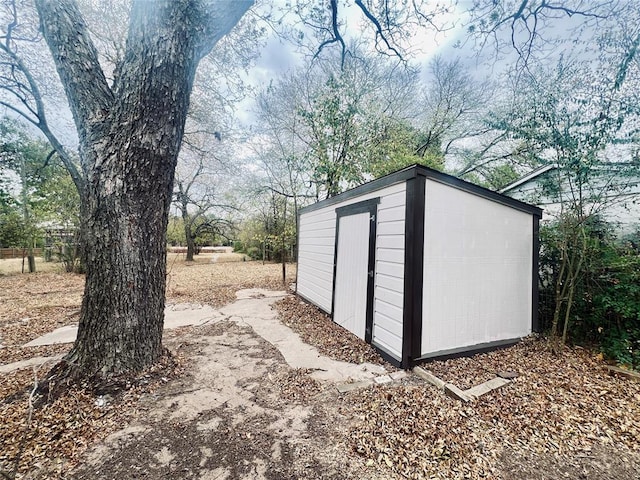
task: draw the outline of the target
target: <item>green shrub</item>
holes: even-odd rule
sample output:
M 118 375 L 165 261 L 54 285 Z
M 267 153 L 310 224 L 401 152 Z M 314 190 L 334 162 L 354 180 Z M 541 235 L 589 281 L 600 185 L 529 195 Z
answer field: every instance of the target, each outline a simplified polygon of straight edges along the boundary
M 600 343 L 603 353 L 617 362 L 635 368 L 640 368 L 640 253 L 628 243 L 624 245 L 616 245 L 608 249 L 605 256 L 605 263 L 598 273 L 597 282 L 592 301 L 593 307 L 591 322 L 601 335 Z
M 257 247 L 250 247 L 246 250 L 246 254 L 254 260 L 258 260 L 262 259 L 262 250 Z
M 237 240 L 233 242 L 233 251 L 237 253 L 245 252 L 244 251 L 244 245 L 241 241 Z
M 624 242 L 617 239 L 605 222 L 592 220 L 587 229 L 588 238 L 585 259 L 580 276 L 577 278 L 574 303 L 571 312 L 569 328 L 569 340 L 575 343 L 598 344 L 606 358 L 640 370 L 640 248 L 640 235 L 636 234 L 633 238 L 626 237 Z M 540 284 L 540 319 L 544 328 L 549 328 L 555 305 L 555 286 L 561 258 L 557 248 L 558 226 L 552 224 L 541 229 Z

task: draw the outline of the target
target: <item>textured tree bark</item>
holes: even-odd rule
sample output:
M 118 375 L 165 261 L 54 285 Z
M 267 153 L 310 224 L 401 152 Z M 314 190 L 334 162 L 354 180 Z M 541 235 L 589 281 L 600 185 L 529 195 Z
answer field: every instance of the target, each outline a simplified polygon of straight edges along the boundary
M 184 128 L 195 71 L 199 61 L 239 20 L 251 5 L 251 1 L 225 2 L 186 0 L 156 0 L 151 8 L 144 0 L 133 1 L 125 56 L 116 69 L 117 75 L 113 86 L 109 86 L 99 65 L 96 52 L 74 0 L 36 0 L 43 32 L 51 51 L 68 98 L 79 135 L 81 160 L 85 187 L 81 193 L 83 225 L 82 243 L 87 274 L 77 340 L 66 359 L 72 375 L 82 377 L 107 377 L 119 373 L 139 370 L 155 362 L 161 356 L 165 297 L 166 253 L 166 231 L 176 163 Z

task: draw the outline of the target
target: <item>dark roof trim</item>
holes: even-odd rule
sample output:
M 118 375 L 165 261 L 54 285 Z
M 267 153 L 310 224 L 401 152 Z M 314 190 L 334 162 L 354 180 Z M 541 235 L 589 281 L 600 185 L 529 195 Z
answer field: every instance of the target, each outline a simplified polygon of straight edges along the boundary
M 367 193 L 371 192 L 396 184 L 401 183 L 416 176 L 416 172 L 414 171 L 414 167 L 409 167 L 382 177 L 346 191 L 336 196 L 318 202 L 302 208 L 299 210 L 300 214 L 306 213 L 333 205 Z
M 526 213 L 541 217 L 543 211 L 537 207 L 503 195 L 496 192 L 460 179 L 456 177 L 419 165 L 414 165 L 369 182 L 342 193 L 336 196 L 316 203 L 300 209 L 300 214 L 306 213 L 323 208 L 396 184 L 400 183 L 417 176 L 423 176 L 429 179 L 504 205 Z

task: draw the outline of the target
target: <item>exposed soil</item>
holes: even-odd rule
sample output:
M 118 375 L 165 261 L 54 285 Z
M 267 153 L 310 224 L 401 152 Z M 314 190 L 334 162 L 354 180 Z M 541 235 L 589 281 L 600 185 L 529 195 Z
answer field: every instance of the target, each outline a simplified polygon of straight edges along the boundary
M 85 463 L 71 474 L 71 478 L 82 479 L 108 478 L 227 479 L 367 478 L 367 473 L 360 458 L 347 459 L 344 454 L 346 447 L 333 443 L 340 435 L 335 426 L 347 423 L 334 411 L 328 412 L 323 406 L 330 397 L 337 397 L 333 390 L 314 381 L 302 373 L 303 382 L 296 381 L 296 372 L 289 369 L 278 351 L 247 328 L 228 321 L 209 327 L 194 327 L 189 334 L 178 337 L 167 343 L 173 346 L 179 340 L 182 353 L 191 360 L 185 376 L 167 384 L 145 400 L 141 415 L 131 426 L 110 436 L 95 450 L 88 455 Z
M 524 455 L 512 454 L 508 449 L 501 454 L 501 475 L 506 480 L 518 480 L 522 479 L 535 480 L 567 479 L 584 480 L 600 479 L 629 480 L 640 478 L 640 467 L 638 455 L 631 455 L 622 452 L 614 445 L 598 445 L 590 450 L 570 455 L 555 455 L 551 454 L 537 455 Z
M 370 386 L 339 395 L 333 382 L 313 379 L 313 370 L 289 368 L 280 352 L 251 329 L 241 318 L 233 318 L 216 323 L 165 331 L 164 343 L 173 354 L 173 360 L 142 375 L 131 389 L 102 395 L 85 389 L 71 389 L 51 404 L 38 408 L 31 393 L 41 370 L 23 369 L 0 376 L 0 478 L 148 479 L 255 479 L 386 479 L 403 478 L 602 479 L 625 480 L 640 478 L 640 383 L 608 375 L 601 360 L 591 351 L 570 347 L 561 355 L 551 356 L 543 340 L 530 340 L 510 349 L 423 366 L 442 378 L 465 389 L 493 377 L 497 371 L 513 371 L 519 376 L 511 383 L 467 405 L 451 399 L 413 375 L 390 384 Z M 71 313 L 78 311 L 83 277 L 46 273 L 20 276 L 0 276 L 0 343 L 0 364 L 29 357 L 63 353 L 70 345 L 21 349 L 18 345 L 52 329 L 76 321 Z M 282 288 L 280 265 L 200 263 L 188 265 L 177 261 L 170 267 L 168 302 L 206 302 L 217 308 L 228 302 L 239 288 L 258 287 Z M 282 319 L 323 354 L 342 361 L 383 363 L 375 352 L 312 307 L 290 296 L 276 304 Z

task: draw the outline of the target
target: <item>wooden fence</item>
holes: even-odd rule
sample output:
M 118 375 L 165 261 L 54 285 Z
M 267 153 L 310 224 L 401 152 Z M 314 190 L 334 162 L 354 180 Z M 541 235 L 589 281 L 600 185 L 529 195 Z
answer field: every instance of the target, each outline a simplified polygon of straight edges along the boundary
M 20 258 L 27 256 L 27 250 L 20 248 L 0 248 L 0 259 L 5 259 Z M 33 251 L 34 256 L 42 256 L 43 252 L 43 248 L 34 248 Z

